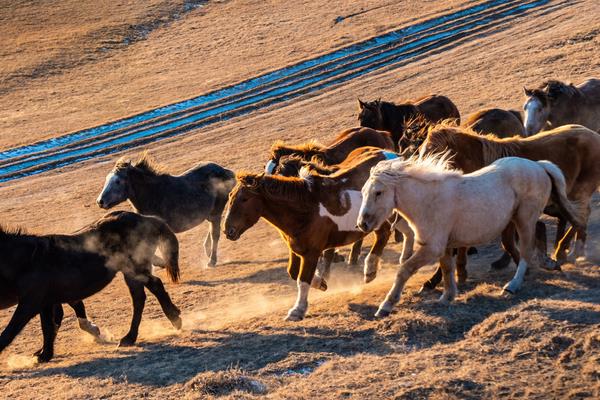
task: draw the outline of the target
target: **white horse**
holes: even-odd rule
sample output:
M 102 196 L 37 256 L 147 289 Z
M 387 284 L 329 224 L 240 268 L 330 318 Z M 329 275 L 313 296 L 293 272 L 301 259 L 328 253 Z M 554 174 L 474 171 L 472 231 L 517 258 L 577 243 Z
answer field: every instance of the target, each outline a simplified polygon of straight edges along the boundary
M 548 161 L 534 161 L 513 157 L 503 158 L 471 174 L 464 174 L 459 171 L 450 169 L 447 164 L 448 155 L 432 155 L 403 160 L 382 161 L 373 168 L 369 179 L 362 188 L 363 200 L 357 221 L 358 228 L 366 232 L 376 229 L 395 209 L 404 217 L 414 232 L 416 248 L 414 252 L 400 267 L 394 284 L 376 313 L 378 317 L 387 316 L 399 300 L 405 283 L 420 267 L 439 261 L 443 272 L 444 290 L 439 302 L 446 303 L 453 300 L 457 292 L 451 249 L 479 245 L 493 241 L 511 221 L 515 223 L 519 238 L 520 259 L 515 276 L 504 288 L 505 292 L 514 293 L 520 288 L 528 265 L 534 262 L 535 225 L 551 195 L 570 215 L 570 222 L 578 226 L 581 219 L 579 212 L 566 197 L 564 176 L 556 165 Z

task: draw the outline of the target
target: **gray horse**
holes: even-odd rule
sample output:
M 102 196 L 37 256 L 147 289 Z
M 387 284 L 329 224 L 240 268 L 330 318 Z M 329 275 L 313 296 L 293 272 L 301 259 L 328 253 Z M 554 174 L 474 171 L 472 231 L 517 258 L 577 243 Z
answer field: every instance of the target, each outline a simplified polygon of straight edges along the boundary
M 205 253 L 209 259 L 207 266 L 215 266 L 217 262 L 217 248 L 220 235 L 220 224 L 223 210 L 227 202 L 229 193 L 235 184 L 235 173 L 215 163 L 207 162 L 201 163 L 177 176 L 167 174 L 144 153 L 134 162 L 120 158 L 106 177 L 105 184 L 97 200 L 98 207 L 109 209 L 128 199 L 136 213 L 157 216 L 164 220 L 174 232 L 179 233 L 190 229 L 207 220 L 211 226 L 204 242 Z M 155 260 L 155 265 L 162 266 L 158 256 Z

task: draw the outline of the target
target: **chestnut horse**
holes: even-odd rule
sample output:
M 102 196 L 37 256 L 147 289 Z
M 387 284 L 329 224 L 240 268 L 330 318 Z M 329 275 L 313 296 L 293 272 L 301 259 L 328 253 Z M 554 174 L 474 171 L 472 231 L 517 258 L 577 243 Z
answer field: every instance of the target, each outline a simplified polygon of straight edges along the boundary
M 290 277 L 297 281 L 298 295 L 296 303 L 288 312 L 286 321 L 298 321 L 304 319 L 308 306 L 308 293 L 311 286 L 325 291 L 327 286 L 321 272 L 315 274 L 319 257 L 324 250 L 353 243 L 366 235 L 356 227 L 356 219 L 362 200 L 360 189 L 369 176 L 370 169 L 380 161 L 386 159 L 385 155 L 378 154 L 365 158 L 357 157 L 355 163 L 328 176 L 322 176 L 306 170 L 301 177 L 285 177 L 276 175 L 254 174 L 238 174 L 237 183 L 230 195 L 226 214 L 224 231 L 228 239 L 236 240 L 262 217 L 277 229 L 288 246 L 289 254 L 288 272 Z M 390 235 L 390 224 L 386 222 L 375 232 L 376 239 L 365 261 L 365 282 L 374 279 L 383 249 Z
M 523 88 L 527 99 L 523 107 L 525 112 L 525 126 L 528 136 L 535 134 L 541 130 L 556 128 L 562 125 L 571 124 L 579 124 L 600 133 L 600 79 L 589 79 L 577 86 L 555 80 L 549 80 L 536 89 Z
M 345 160 L 352 151 L 360 147 L 370 146 L 385 149 L 394 150 L 394 145 L 388 132 L 378 131 L 372 129 L 359 127 L 355 127 L 342 131 L 330 145 L 323 145 L 315 141 L 308 142 L 300 145 L 288 145 L 280 141 L 275 142 L 271 148 L 271 157 L 265 167 L 265 174 L 276 174 L 281 172 L 278 168 L 280 159 L 285 156 L 296 155 L 307 161 L 311 161 L 315 157 L 320 161 L 327 165 L 338 164 Z
M 472 130 L 480 134 L 492 134 L 500 138 L 510 137 L 515 135 L 522 136 L 526 136 L 523 120 L 521 114 L 515 110 L 505 110 L 497 108 L 487 108 L 478 111 L 471 115 L 461 126 Z
M 600 184 L 600 164 L 597 159 L 600 154 L 600 134 L 578 125 L 567 125 L 526 138 L 517 137 L 499 139 L 492 135 L 482 136 L 463 128 L 448 126 L 440 126 L 431 130 L 421 148 L 422 153 L 436 153 L 449 150 L 453 156 L 451 162 L 453 166 L 467 173 L 476 171 L 503 157 L 513 156 L 536 160 L 548 160 L 557 165 L 562 171 L 566 180 L 568 197 L 583 210 L 584 223 L 576 230 L 572 226 L 564 236 L 567 221 L 563 212 L 554 201 L 544 212 L 559 219 L 555 243 L 556 248 L 554 257 L 559 264 L 566 260 L 566 251 L 576 233 L 577 239 L 573 253 L 575 258 L 585 256 L 585 246 L 587 222 L 591 210 L 590 205 L 592 195 Z M 513 258 L 518 257 L 516 249 L 510 247 L 514 240 L 514 230 L 509 227 L 503 235 L 503 243 Z M 495 263 L 494 268 L 504 268 L 510 261 L 509 257 L 503 257 L 502 262 Z M 441 277 L 437 272 L 427 286 L 435 285 Z
M 409 101 L 398 104 L 379 100 L 368 102 L 364 102 L 358 99 L 359 109 L 358 119 L 361 126 L 390 132 L 393 140 L 396 152 L 404 149 L 400 142 L 404 134 L 408 122 L 421 117 L 431 124 L 445 120 L 452 120 L 453 123 L 460 124 L 460 114 L 455 104 L 446 96 L 432 94 L 419 99 L 415 101 Z

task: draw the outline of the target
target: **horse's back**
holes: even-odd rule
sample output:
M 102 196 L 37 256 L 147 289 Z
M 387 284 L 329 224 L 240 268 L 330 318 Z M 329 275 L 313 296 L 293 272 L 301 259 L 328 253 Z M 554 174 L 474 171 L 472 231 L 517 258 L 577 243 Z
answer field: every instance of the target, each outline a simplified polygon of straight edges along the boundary
M 444 120 L 454 120 L 458 125 L 460 122 L 460 114 L 455 104 L 446 96 L 436 94 L 432 94 L 421 98 L 414 103 L 422 114 L 429 120 L 433 122 L 440 122 Z
M 590 101 L 594 103 L 600 104 L 600 79 L 592 78 L 587 80 L 582 83 L 577 87 L 586 97 Z
M 525 128 L 520 119 L 515 115 L 515 111 L 509 111 L 497 108 L 486 108 L 478 111 L 470 116 L 464 124 L 464 126 L 469 128 L 478 133 L 483 134 L 492 134 L 501 138 L 515 136 L 515 135 L 524 136 L 525 132 Z

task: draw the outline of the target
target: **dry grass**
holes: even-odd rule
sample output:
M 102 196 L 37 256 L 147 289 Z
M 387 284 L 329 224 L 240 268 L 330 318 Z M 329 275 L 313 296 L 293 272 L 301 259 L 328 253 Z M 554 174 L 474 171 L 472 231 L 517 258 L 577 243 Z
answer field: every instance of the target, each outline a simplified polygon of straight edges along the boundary
M 114 340 L 126 332 L 131 312 L 126 286 L 118 279 L 103 292 L 85 301 L 90 314 L 109 341 L 97 344 L 80 333 L 70 310 L 57 339 L 56 358 L 47 365 L 32 365 L 29 355 L 41 345 L 39 323 L 34 320 L 0 357 L 0 389 L 3 397 L 69 399 L 106 398 L 382 398 L 429 399 L 480 398 L 600 398 L 600 226 L 599 197 L 594 198 L 589 248 L 590 262 L 566 266 L 562 273 L 532 270 L 521 293 L 511 298 L 500 297 L 500 289 L 515 270 L 492 272 L 487 265 L 500 253 L 496 245 L 484 246 L 469 262 L 470 280 L 451 307 L 437 305 L 439 293 L 415 295 L 432 268 L 425 269 L 410 281 L 401 302 L 390 317 L 379 321 L 372 316 L 392 283 L 401 244 L 386 247 L 383 269 L 374 283 L 362 285 L 360 272 L 337 263 L 328 292 L 311 294 L 307 320 L 294 324 L 281 320 L 295 299 L 295 285 L 285 274 L 286 248 L 272 228 L 261 222 L 235 243 L 221 241 L 220 266 L 204 271 L 200 250 L 206 226 L 181 234 L 182 284 L 165 284 L 175 303 L 183 310 L 184 331 L 174 333 L 154 297 L 149 296 L 137 347 L 117 350 Z M 87 2 L 20 3 L 12 14 L 0 10 L 5 35 L 1 69 L 0 147 L 7 147 L 99 123 L 187 97 L 386 31 L 410 20 L 434 14 L 454 5 L 474 2 L 339 1 L 327 8 L 317 1 L 267 3 L 256 0 L 211 2 L 176 19 L 170 17 L 183 1 L 126 2 L 113 7 Z M 404 67 L 369 75 L 313 97 L 192 132 L 184 137 L 151 145 L 152 155 L 177 173 L 200 160 L 213 160 L 235 169 L 260 170 L 273 140 L 301 141 L 313 138 L 326 140 L 356 121 L 356 97 L 397 99 L 439 92 L 451 97 L 464 115 L 486 105 L 517 109 L 522 101 L 520 89 L 551 77 L 580 81 L 600 70 L 597 1 L 574 2 L 547 15 L 519 19 L 510 29 L 492 33 Z M 103 214 L 93 203 L 114 160 L 105 158 L 0 186 L 0 213 L 3 224 L 22 224 L 33 232 L 72 231 Z M 138 26 L 165 16 L 166 21 L 141 40 L 126 46 L 119 45 L 100 58 L 97 48 L 115 32 L 118 42 L 127 35 L 126 25 Z M 335 16 L 352 14 L 371 7 L 375 9 L 334 25 Z M 40 75 L 27 73 L 50 60 L 61 60 Z M 6 325 L 12 310 L 0 312 L 0 326 Z

